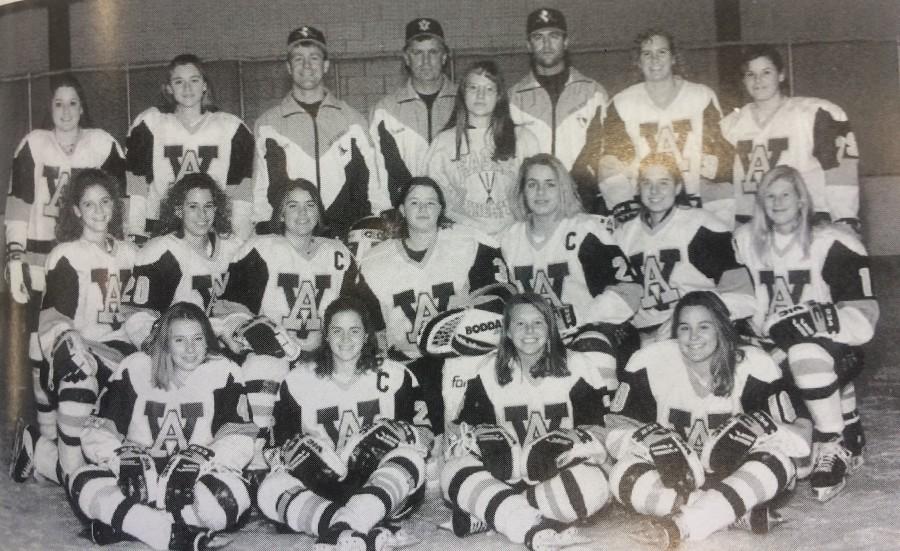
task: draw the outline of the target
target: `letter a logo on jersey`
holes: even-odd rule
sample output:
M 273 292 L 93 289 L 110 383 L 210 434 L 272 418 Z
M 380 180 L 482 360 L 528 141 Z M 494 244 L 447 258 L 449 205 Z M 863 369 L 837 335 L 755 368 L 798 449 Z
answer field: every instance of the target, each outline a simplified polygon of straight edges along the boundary
M 670 285 L 669 280 L 676 264 L 680 259 L 680 252 L 676 249 L 664 249 L 659 252 L 659 259 L 652 255 L 646 257 L 642 271 L 643 278 L 644 296 L 641 303 L 642 308 L 646 309 L 655 308 L 659 310 L 664 310 L 680 299 L 680 291 Z
M 743 193 L 748 194 L 756 193 L 758 185 L 765 173 L 778 164 L 781 154 L 788 148 L 788 138 L 776 138 L 767 140 L 767 145 L 755 144 L 750 140 L 742 140 L 737 142 L 735 150 L 744 174 L 741 180 Z
M 416 294 L 411 289 L 394 295 L 394 306 L 400 308 L 411 323 L 411 331 L 406 333 L 407 341 L 411 344 L 415 344 L 423 328 L 435 315 L 446 310 L 449 304 L 450 298 L 455 294 L 453 283 L 447 282 L 433 285 L 430 294 L 422 292 Z
M 766 286 L 769 296 L 769 315 L 800 303 L 805 286 L 811 282 L 810 272 L 806 270 L 797 270 L 789 271 L 786 278 L 781 275 L 776 276 L 773 271 L 764 270 L 759 273 L 761 283 Z
M 197 173 L 207 173 L 210 166 L 213 160 L 218 157 L 218 146 L 200 146 L 195 150 L 191 149 L 185 150 L 181 145 L 175 146 L 165 146 L 163 149 L 163 155 L 169 160 L 174 178 L 173 183 L 181 180 L 186 174 Z
M 646 123 L 640 125 L 640 134 L 647 142 L 652 152 L 657 153 L 666 153 L 673 156 L 682 172 L 689 172 L 691 168 L 689 159 L 685 158 L 684 151 L 688 136 L 692 129 L 691 120 L 673 120 L 670 125 L 660 126 L 656 123 Z

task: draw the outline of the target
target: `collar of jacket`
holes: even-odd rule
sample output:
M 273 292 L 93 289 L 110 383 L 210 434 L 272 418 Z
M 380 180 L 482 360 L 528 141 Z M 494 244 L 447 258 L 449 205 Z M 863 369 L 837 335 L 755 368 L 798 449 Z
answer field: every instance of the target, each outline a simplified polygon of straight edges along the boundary
M 512 93 L 522 93 L 532 91 L 542 87 L 531 70 L 523 81 L 522 81 L 513 88 Z M 571 66 L 569 68 L 569 75 L 564 87 L 567 87 L 577 82 L 585 83 L 589 83 L 591 80 L 581 73 L 575 68 Z
M 285 118 L 297 114 L 307 114 L 294 97 L 291 90 L 283 99 L 280 105 L 281 111 L 281 115 Z M 342 109 L 338 99 L 327 89 L 321 103 L 320 110 L 324 108 L 329 108 Z
M 421 100 L 420 96 L 413 86 L 412 79 L 408 79 L 405 87 L 401 89 L 398 95 L 398 103 L 403 103 L 416 100 Z M 438 94 L 438 98 L 455 97 L 456 90 L 456 86 L 445 74 L 443 77 L 443 82 Z

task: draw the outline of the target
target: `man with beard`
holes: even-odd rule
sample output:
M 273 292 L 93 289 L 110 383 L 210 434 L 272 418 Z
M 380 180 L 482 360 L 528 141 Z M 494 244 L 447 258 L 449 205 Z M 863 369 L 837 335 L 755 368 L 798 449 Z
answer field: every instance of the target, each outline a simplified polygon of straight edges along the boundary
M 526 125 L 538 138 L 541 152 L 552 154 L 561 160 L 566 169 L 570 169 L 584 144 L 587 127 L 596 114 L 604 112 L 608 96 L 602 85 L 579 72 L 569 63 L 567 24 L 564 16 L 560 11 L 550 8 L 539 8 L 529 14 L 526 21 L 527 46 L 531 57 L 531 71 L 510 89 L 509 95 L 512 118 L 516 124 Z

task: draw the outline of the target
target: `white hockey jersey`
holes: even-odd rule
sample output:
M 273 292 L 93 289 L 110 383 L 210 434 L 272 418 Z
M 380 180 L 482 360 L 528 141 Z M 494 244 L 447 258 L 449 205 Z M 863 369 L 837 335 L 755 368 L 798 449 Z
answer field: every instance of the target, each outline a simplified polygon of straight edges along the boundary
M 84 339 L 96 341 L 128 340 L 121 328 L 127 317 L 123 304 L 129 302 L 127 297 L 134 291 L 134 283 L 131 275 L 137 252 L 137 248 L 129 242 L 110 240 L 107 247 L 82 239 L 59 244 L 49 255 L 46 262 L 47 288 L 43 298 L 39 320 L 39 341 L 45 358 L 51 358 L 53 345 L 57 337 L 66 330 L 77 330 Z
M 465 140 L 461 140 L 459 160 L 457 156 L 455 129 L 444 130 L 435 140 L 428 153 L 427 174 L 441 186 L 447 201 L 447 214 L 453 220 L 461 224 L 468 225 L 492 235 L 497 235 L 504 230 L 513 222 L 512 205 L 517 183 L 518 173 L 522 160 L 540 151 L 537 139 L 526 127 L 518 126 L 516 130 L 516 153 L 509 160 L 497 161 L 491 159 L 494 153 L 493 138 L 488 136 L 486 128 L 472 128 L 468 130 L 469 143 L 468 148 Z
M 284 327 L 300 342 L 303 349 L 308 350 L 318 345 L 321 335 L 323 317 L 326 307 L 348 288 L 356 284 L 359 273 L 354 258 L 344 244 L 337 240 L 316 237 L 311 254 L 307 255 L 297 250 L 284 236 L 278 235 L 256 236 L 244 244 L 229 267 L 225 289 L 222 295 L 223 307 L 236 306 L 238 311 L 265 316 Z
M 510 281 L 522 292 L 535 292 L 546 298 L 554 307 L 562 331 L 589 323 L 601 322 L 619 324 L 630 319 L 639 306 L 641 292 L 627 259 L 612 235 L 612 220 L 600 216 L 579 214 L 560 220 L 552 235 L 539 243 L 532 238 L 527 221 L 514 223 L 501 237 L 501 251 L 508 268 Z
M 751 103 L 725 117 L 721 124 L 723 135 L 734 147 L 733 173 L 737 215 L 739 221 L 745 221 L 752 217 L 757 187 L 765 173 L 776 166 L 785 165 L 793 167 L 801 173 L 813 199 L 815 211 L 828 214 L 833 222 L 842 219 L 858 220 L 859 198 L 858 165 L 859 155 L 855 135 L 851 129 L 846 113 L 838 106 L 823 99 L 804 97 L 791 97 L 786 99 L 765 124 L 761 125 L 755 120 Z
M 216 299 L 224 292 L 224 283 L 230 262 L 234 259 L 241 244 L 239 240 L 233 237 L 223 238 L 213 234 L 208 254 L 200 254 L 183 239 L 173 232 L 150 240 L 139 250 L 133 272 L 135 280 L 135 291 L 130 297 L 132 304 L 137 307 L 151 309 L 161 314 L 173 303 L 183 301 L 190 302 L 204 309 L 209 316 L 214 315 Z
M 290 371 L 280 389 L 274 412 L 274 438 L 277 446 L 296 434 L 309 434 L 324 442 L 331 443 L 337 451 L 343 450 L 347 442 L 360 432 L 362 427 L 380 418 L 401 420 L 430 430 L 427 412 L 417 380 L 407 368 L 398 362 L 386 358 L 376 370 L 354 375 L 349 381 L 341 381 L 331 377 L 321 377 L 314 373 L 314 364 L 303 364 Z
M 152 106 L 138 116 L 131 127 L 127 141 L 127 177 L 130 200 L 128 219 L 130 235 L 152 237 L 159 234 L 159 215 L 160 203 L 172 185 L 186 174 L 198 172 L 208 174 L 227 192 L 232 201 L 232 223 L 238 235 L 246 236 L 252 221 L 262 220 L 261 215 L 254 216 L 254 200 L 252 178 L 254 151 L 254 139 L 249 129 L 238 117 L 224 112 L 205 112 L 193 129 L 187 129 L 174 114 L 161 112 Z
M 152 457 L 163 460 L 193 444 L 212 448 L 218 464 L 240 471 L 252 456 L 258 427 L 251 422 L 242 375 L 237 365 L 221 356 L 211 355 L 189 375 L 181 388 L 161 389 L 152 385 L 152 358 L 141 351 L 125 358 L 112 378 L 100 401 L 98 412 L 85 429 L 82 440 L 86 455 L 97 463 L 107 458 L 113 443 L 127 441 L 147 449 Z
M 769 355 L 761 349 L 751 346 L 741 346 L 745 358 L 736 364 L 733 390 L 729 396 L 717 396 L 700 384 L 690 375 L 684 362 L 676 340 L 672 339 L 654 343 L 636 352 L 629 361 L 622 380 L 611 406 L 611 412 L 624 415 L 644 423 L 656 422 L 678 431 L 699 454 L 704 443 L 711 433 L 737 413 L 761 410 L 770 411 L 770 398 L 778 394 L 778 407 L 790 407 L 790 402 L 782 393 L 785 387 L 781 371 Z
M 746 269 L 737 263 L 731 241 L 732 235 L 723 222 L 703 209 L 675 207 L 658 226 L 652 228 L 640 217 L 631 220 L 618 229 L 616 238 L 624 254 L 629 258 L 643 288 L 641 306 L 632 322 L 639 329 L 649 329 L 669 321 L 674 307 L 684 294 L 696 290 L 716 291 L 729 308 L 733 319 L 745 318 L 753 313 L 752 283 Z
M 710 200 L 719 198 L 701 188 L 701 178 L 727 187 L 730 194 L 731 168 L 733 156 L 731 145 L 722 137 L 720 128 L 721 110 L 715 93 L 705 85 L 682 80 L 682 86 L 673 100 L 665 107 L 658 106 L 650 97 L 644 83 L 635 84 L 614 96 L 608 108 L 602 132 L 602 155 L 612 155 L 633 169 L 632 175 L 636 175 L 640 160 L 652 153 L 666 153 L 672 155 L 678 163 L 684 179 L 685 190 L 689 197 L 703 199 L 709 207 L 717 211 L 727 208 Z M 636 195 L 636 186 L 629 195 Z M 637 186 L 633 179 L 630 185 Z
M 592 364 L 588 355 L 573 351 L 567 351 L 567 366 L 570 375 L 560 377 L 543 377 L 534 382 L 525 379 L 518 364 L 512 366 L 512 381 L 502 386 L 498 383 L 495 365 L 496 353 L 470 359 L 479 364 L 478 373 L 468 383 L 459 413 L 454 422 L 476 426 L 480 424 L 495 424 L 503 426 L 523 446 L 552 430 L 587 425 L 602 425 L 604 416 L 609 410 L 610 398 L 618 386 L 614 359 L 602 367 Z
M 744 225 L 735 232 L 735 241 L 738 258 L 750 270 L 754 283 L 756 304 L 752 321 L 759 335 L 764 336 L 763 327 L 767 317 L 774 313 L 804 302 L 834 303 L 837 308 L 840 330 L 830 337 L 837 342 L 852 345 L 863 345 L 872 338 L 879 314 L 879 310 L 872 287 L 869 259 L 865 248 L 856 236 L 841 228 L 830 226 L 819 227 L 813 230 L 809 253 L 805 255 L 798 241 L 791 236 L 778 240 L 762 258 L 752 247 L 750 225 Z
M 31 131 L 23 140 L 16 150 L 11 173 L 5 220 L 7 251 L 26 251 L 26 261 L 41 270 L 47 255 L 55 244 L 55 229 L 63 190 L 71 179 L 81 168 L 100 168 L 117 177 L 122 183 L 121 191 L 124 198 L 125 161 L 121 148 L 111 135 L 101 129 L 81 129 L 79 139 L 71 156 L 64 153 L 55 138 L 53 130 L 38 130 Z
M 380 305 L 380 320 L 376 320 L 379 329 L 386 329 L 388 352 L 400 359 L 415 359 L 421 356 L 417 343 L 420 334 L 426 323 L 437 314 L 465 302 L 471 291 L 493 282 L 505 280 L 506 270 L 498 249 L 472 239 L 463 231 L 452 229 L 441 229 L 435 243 L 420 262 L 410 259 L 401 239 L 388 240 L 371 249 L 361 260 L 361 271 L 366 284 Z

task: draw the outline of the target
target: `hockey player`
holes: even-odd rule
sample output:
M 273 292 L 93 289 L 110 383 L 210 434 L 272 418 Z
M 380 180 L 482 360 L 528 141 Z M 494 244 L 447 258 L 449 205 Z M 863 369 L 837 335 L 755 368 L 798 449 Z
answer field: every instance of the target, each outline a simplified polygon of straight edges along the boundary
M 832 498 L 843 488 L 847 474 L 861 466 L 865 439 L 857 408 L 853 379 L 863 366 L 859 347 L 872 338 L 879 315 L 879 307 L 873 292 L 867 251 L 854 234 L 835 224 L 813 225 L 815 203 L 798 169 L 781 165 L 769 171 L 759 183 L 752 222 L 740 228 L 735 235 L 737 254 L 750 270 L 755 284 L 756 309 L 752 321 L 756 333 L 778 349 L 773 353 L 781 362 L 785 359 L 795 384 L 813 422 L 813 469 L 810 479 L 812 490 L 822 502 Z
M 55 229 L 65 188 L 78 171 L 88 168 L 101 168 L 124 182 L 124 155 L 114 138 L 101 129 L 92 128 L 85 95 L 79 81 L 69 73 L 51 78 L 50 102 L 44 128 L 32 130 L 18 146 L 13 161 L 6 207 L 6 274 L 13 303 L 23 305 L 28 339 L 26 348 L 32 373 L 39 429 L 22 427 L 21 437 L 29 442 L 23 442 L 29 450 L 35 444 L 38 433 L 49 441 L 56 440 L 56 414 L 39 381 L 39 375 L 43 359 L 37 337 L 38 319 L 45 286 L 45 257 L 56 245 Z M 15 463 L 10 472 L 14 480 L 24 481 L 30 472 L 29 461 L 23 456 L 22 471 L 16 472 Z
M 255 171 L 256 189 L 267 196 L 271 208 L 275 208 L 287 181 L 300 178 L 313 182 L 321 194 L 331 236 L 344 236 L 353 222 L 369 214 L 377 214 L 390 207 L 386 189 L 380 187 L 375 169 L 374 156 L 364 119 L 357 111 L 338 98 L 324 86 L 323 80 L 330 67 L 324 34 L 314 27 L 304 26 L 291 31 L 287 40 L 286 69 L 292 80 L 292 87 L 281 103 L 265 112 L 256 122 L 257 154 Z
M 355 285 L 359 274 L 354 258 L 344 244 L 337 240 L 319 236 L 328 231 L 323 226 L 323 207 L 317 189 L 311 182 L 301 179 L 284 182 L 271 225 L 277 233 L 254 237 L 241 248 L 229 268 L 221 303 L 224 312 L 222 336 L 233 352 L 250 350 L 243 364 L 254 421 L 265 431 L 271 426 L 272 411 L 279 385 L 298 355 L 317 349 L 322 339 L 322 316 L 328 304 Z
M 89 419 L 82 433 L 82 449 L 90 462 L 73 475 L 69 484 L 72 505 L 80 519 L 89 521 L 89 534 L 95 543 L 104 544 L 135 538 L 155 549 L 192 550 L 206 549 L 215 532 L 233 528 L 251 503 L 246 484 L 239 475 L 253 454 L 256 427 L 250 422 L 244 385 L 238 366 L 221 356 L 210 324 L 199 305 L 181 302 L 166 310 L 146 342 L 145 351 L 128 356 L 112 378 L 95 415 Z
M 375 149 L 375 160 L 381 185 L 388 190 L 392 206 L 399 206 L 403 186 L 411 177 L 426 175 L 426 155 L 430 144 L 447 123 L 453 110 L 456 86 L 444 72 L 449 56 L 449 51 L 441 24 L 436 20 L 429 18 L 417 18 L 409 22 L 406 27 L 403 55 L 404 69 L 410 77 L 404 85 L 378 101 L 372 112 L 369 130 Z
M 427 177 L 414 177 L 401 197 L 399 210 L 404 220 L 400 238 L 391 239 L 376 246 L 361 260 L 361 269 L 365 282 L 377 301 L 375 320 L 376 329 L 384 332 L 384 341 L 388 357 L 406 363 L 419 380 L 427 400 L 435 434 L 443 433 L 443 411 L 440 388 L 441 375 L 439 359 L 423 356 L 417 344 L 424 326 L 437 315 L 451 308 L 465 304 L 471 292 L 505 278 L 506 270 L 494 241 L 468 228 L 446 227 L 452 223 L 445 217 L 447 207 L 442 190 L 435 181 Z
M 347 295 L 332 302 L 325 311 L 325 338 L 313 361 L 299 365 L 289 374 L 281 386 L 275 410 L 274 438 L 276 446 L 266 452 L 273 469 L 258 491 L 258 506 L 265 516 L 294 531 L 316 536 L 323 548 L 352 549 L 381 549 L 413 543 L 411 537 L 390 522 L 406 515 L 421 502 L 424 492 L 424 459 L 432 437 L 416 378 L 399 363 L 379 357 L 378 343 L 365 304 Z
M 36 470 L 42 477 L 64 483 L 57 475 L 57 451 L 60 471 L 65 478 L 83 464 L 80 437 L 83 423 L 89 416 L 98 397 L 123 357 L 136 349 L 121 327 L 128 317 L 125 307 L 126 296 L 133 292 L 131 273 L 137 250 L 131 243 L 122 240 L 122 207 L 119 195 L 120 180 L 98 169 L 84 169 L 74 176 L 64 192 L 61 200 L 56 236 L 59 243 L 48 256 L 46 266 L 47 284 L 39 319 L 38 339 L 42 355 L 46 359 L 40 382 L 58 411 L 57 428 L 59 439 L 57 444 L 45 437 L 36 440 L 33 450 L 21 448 L 28 440 L 20 440 L 15 449 L 16 456 L 31 455 L 36 463 Z
M 558 325 L 565 335 L 589 324 L 602 324 L 612 334 L 617 326 L 629 320 L 639 307 L 641 292 L 627 259 L 613 238 L 612 221 L 600 216 L 584 214 L 570 175 L 560 160 L 548 154 L 542 153 L 525 159 L 522 164 L 514 205 L 517 221 L 506 231 L 501 240 L 501 251 L 508 268 L 509 278 L 521 292 L 533 292 L 545 297 L 556 313 Z M 615 353 L 617 343 L 613 340 L 611 350 Z
M 859 210 L 858 153 L 857 143 L 846 114 L 841 108 L 826 100 L 807 97 L 787 97 L 783 91 L 786 77 L 783 60 L 775 48 L 768 46 L 752 47 L 744 54 L 741 67 L 744 86 L 753 101 L 723 119 L 721 125 L 724 136 L 735 148 L 733 166 L 737 223 L 749 222 L 753 212 L 756 192 L 761 179 L 768 170 L 779 165 L 792 166 L 800 172 L 810 191 L 816 219 L 824 219 L 846 224 L 859 233 Z
M 160 203 L 172 185 L 188 173 L 199 172 L 210 175 L 226 192 L 232 200 L 234 232 L 244 240 L 253 232 L 252 224 L 269 212 L 254 212 L 255 207 L 265 206 L 265 196 L 259 195 L 254 199 L 252 174 L 254 149 L 254 139 L 246 125 L 236 116 L 219 111 L 213 101 L 212 84 L 202 62 L 194 54 L 181 54 L 169 62 L 166 79 L 161 88 L 163 101 L 161 107 L 152 107 L 137 116 L 129 132 L 127 144 L 129 209 L 128 218 L 128 233 L 140 241 L 163 234 L 159 226 Z
M 684 176 L 685 201 L 713 212 L 726 223 L 731 224 L 734 212 L 731 183 L 732 147 L 722 136 L 719 126 L 721 111 L 715 93 L 704 85 L 688 81 L 680 76 L 680 53 L 671 35 L 653 29 L 639 35 L 636 41 L 637 64 L 644 80 L 615 95 L 607 109 L 605 121 L 596 116 L 587 132 L 587 143 L 573 170 L 583 201 L 592 208 L 598 199 L 603 199 L 602 207 L 609 210 L 621 220 L 627 220 L 636 214 L 638 206 L 635 200 L 635 174 L 639 163 L 647 154 L 658 153 L 672 155 Z
M 617 242 L 637 272 L 643 291 L 640 307 L 632 322 L 641 334 L 642 344 L 664 339 L 669 335 L 672 309 L 681 297 L 692 290 L 715 290 L 727 305 L 734 320 L 750 317 L 754 310 L 752 282 L 746 268 L 736 262 L 732 242 L 732 235 L 726 224 L 706 210 L 681 205 L 685 186 L 675 158 L 668 154 L 652 154 L 641 161 L 638 176 L 641 208 L 639 216 L 627 222 L 616 231 Z
M 506 305 L 500 346 L 496 352 L 474 360 L 476 367 L 475 376 L 468 384 L 456 422 L 461 432 L 441 474 L 441 495 L 454 509 L 453 531 L 460 536 L 492 528 L 516 543 L 524 543 L 529 549 L 552 551 L 574 544 L 588 543 L 571 524 L 598 512 L 609 499 L 607 479 L 601 466 L 607 454 L 598 436 L 610 395 L 616 389 L 615 358 L 606 354 L 602 363 L 591 362 L 578 352 L 566 351 L 559 336 L 555 315 L 547 301 L 539 295 L 528 293 L 514 296 Z
M 512 223 L 512 198 L 515 188 L 515 182 L 522 159 L 539 152 L 538 142 L 533 133 L 523 126 L 516 126 L 510 116 L 509 102 L 499 69 L 495 61 L 478 61 L 468 69 L 460 82 L 453 114 L 445 129 L 434 141 L 428 153 L 427 174 L 440 185 L 448 201 L 447 216 L 455 222 L 498 236 Z
M 680 540 L 701 540 L 741 519 L 757 532 L 765 532 L 779 517 L 769 512 L 764 504 L 794 485 L 797 471 L 795 461 L 809 454 L 810 427 L 807 421 L 796 419 L 780 369 L 762 349 L 742 344 L 724 302 L 712 291 L 697 291 L 686 294 L 675 308 L 670 340 L 657 342 L 637 352 L 631 359 L 606 419 L 607 450 L 617 460 L 610 473 L 610 487 L 617 500 L 639 513 L 663 517 L 663 521 L 644 525 L 639 538 L 650 537 L 674 548 Z
M 131 305 L 141 310 L 131 315 L 125 327 L 131 341 L 138 343 L 143 342 L 153 323 L 173 302 L 190 301 L 203 309 L 209 317 L 221 313 L 215 304 L 224 290 L 225 275 L 241 244 L 231 233 L 230 203 L 227 195 L 207 173 L 189 173 L 170 188 L 160 207 L 160 227 L 164 234 L 149 241 L 139 250 L 133 272 L 135 292 L 128 297 Z
M 571 66 L 568 51 L 569 39 L 566 19 L 561 11 L 551 8 L 540 8 L 531 12 L 526 19 L 526 34 L 528 51 L 530 55 L 531 71 L 509 90 L 510 110 L 513 121 L 528 128 L 537 137 L 540 151 L 557 157 L 567 169 L 571 169 L 576 158 L 584 145 L 588 125 L 595 116 L 602 121 L 608 99 L 607 93 L 603 86 Z

